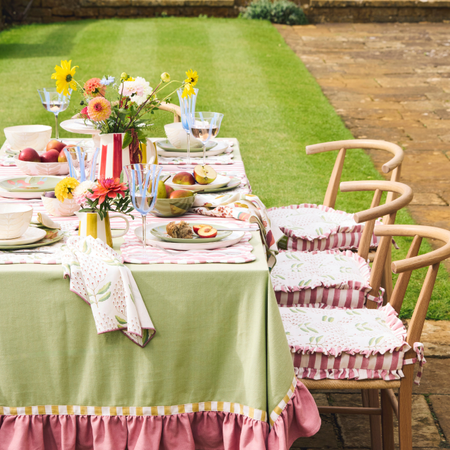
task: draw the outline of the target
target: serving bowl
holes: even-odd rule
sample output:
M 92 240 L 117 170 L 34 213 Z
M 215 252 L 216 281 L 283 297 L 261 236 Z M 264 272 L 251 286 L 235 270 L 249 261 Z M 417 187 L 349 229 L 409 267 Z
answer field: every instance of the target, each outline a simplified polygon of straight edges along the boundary
M 42 152 L 51 138 L 52 127 L 43 125 L 19 125 L 21 126 L 6 127 L 4 131 L 5 136 L 13 151 L 20 151 L 28 147 L 32 148 L 38 152 Z
M 153 212 L 158 216 L 165 217 L 176 217 L 186 214 L 191 207 L 194 203 L 196 194 L 189 197 L 171 199 L 169 198 L 157 198 Z
M 179 148 L 185 148 L 187 143 L 187 134 L 182 125 L 179 121 L 178 123 L 172 123 L 164 125 L 165 132 L 169 141 L 174 147 Z M 202 146 L 201 141 L 195 138 L 194 138 L 191 133 L 190 138 L 190 144 L 191 148 L 199 148 Z
M 41 197 L 45 209 L 48 214 L 52 216 L 70 216 L 74 215 L 82 207 L 76 203 L 74 199 L 66 199 L 62 202 L 54 197 L 47 197 L 43 195 Z
M 0 203 L 0 239 L 12 239 L 17 238 L 23 235 L 29 226 L 32 217 L 33 209 L 31 206 L 25 205 L 6 203 Z
M 16 165 L 24 174 L 33 176 L 38 175 L 52 175 L 56 176 L 69 174 L 69 166 L 68 162 L 64 162 L 46 163 L 25 161 L 19 160 L 17 157 L 15 160 Z

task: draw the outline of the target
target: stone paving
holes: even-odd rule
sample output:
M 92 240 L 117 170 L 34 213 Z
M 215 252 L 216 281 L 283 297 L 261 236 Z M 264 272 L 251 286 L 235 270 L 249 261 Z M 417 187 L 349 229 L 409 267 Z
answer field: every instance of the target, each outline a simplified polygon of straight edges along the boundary
M 405 151 L 405 159 L 402 170 L 402 180 L 413 188 L 416 196 L 408 209 L 417 223 L 450 228 L 450 27 L 449 23 L 389 24 L 342 24 L 305 25 L 300 27 L 276 26 L 280 33 L 305 64 L 320 85 L 324 93 L 355 137 L 362 138 L 382 139 L 398 143 Z M 427 361 L 421 386 L 414 389 L 413 415 L 414 449 L 450 448 L 450 322 L 427 321 L 422 338 L 425 345 Z M 345 448 L 361 449 L 370 447 L 368 417 L 324 415 L 321 431 L 312 438 L 297 440 L 291 449 L 316 448 L 340 449 Z M 360 394 L 356 392 L 322 392 L 314 394 L 319 405 L 361 405 Z M 385 152 L 372 152 L 371 157 L 379 169 L 387 156 Z

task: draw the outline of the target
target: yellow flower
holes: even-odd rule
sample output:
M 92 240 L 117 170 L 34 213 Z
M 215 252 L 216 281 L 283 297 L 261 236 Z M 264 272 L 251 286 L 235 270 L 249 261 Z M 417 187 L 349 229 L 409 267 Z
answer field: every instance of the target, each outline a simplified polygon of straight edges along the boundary
M 187 80 L 186 78 L 185 83 L 188 83 L 194 86 L 197 84 L 198 79 L 198 75 L 196 71 L 192 71 L 191 69 L 186 72 Z
M 124 71 L 121 75 L 120 79 L 122 80 L 120 81 L 123 81 L 127 80 L 128 76 L 129 75 L 125 72 Z
M 190 83 L 186 83 L 184 86 L 184 89 L 182 94 L 182 98 L 190 97 L 191 95 L 195 95 L 195 92 L 191 84 Z
M 61 66 L 55 66 L 55 73 L 52 74 L 51 78 L 56 80 L 56 87 L 58 93 L 63 93 L 65 96 L 69 94 L 69 87 L 73 90 L 77 90 L 76 83 L 73 77 L 74 77 L 76 70 L 77 66 L 71 67 L 71 61 L 63 60 L 61 62 Z
M 73 199 L 73 192 L 80 183 L 74 178 L 70 177 L 66 177 L 57 184 L 55 188 L 55 194 L 57 199 L 62 202 L 66 199 Z
M 166 72 L 165 72 L 161 74 L 161 80 L 165 83 L 169 82 L 170 80 L 170 74 L 169 74 Z

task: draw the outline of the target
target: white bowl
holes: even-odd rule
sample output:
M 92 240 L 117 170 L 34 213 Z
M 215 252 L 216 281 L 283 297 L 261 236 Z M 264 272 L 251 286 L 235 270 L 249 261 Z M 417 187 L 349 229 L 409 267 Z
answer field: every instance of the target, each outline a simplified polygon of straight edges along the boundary
M 69 164 L 66 162 L 45 163 L 24 161 L 15 158 L 16 165 L 24 174 L 33 176 L 40 175 L 52 175 L 56 176 L 69 174 Z
M 167 137 L 169 141 L 174 147 L 179 148 L 187 148 L 187 133 L 183 128 L 182 123 L 178 122 L 179 123 L 171 123 L 164 126 L 165 132 Z M 191 148 L 200 148 L 202 145 L 201 141 L 195 138 L 194 138 L 191 133 L 190 138 L 190 144 Z
M 52 131 L 52 127 L 43 125 L 22 125 L 18 126 L 8 127 L 4 129 L 4 132 L 7 140 L 10 145 L 12 150 L 16 151 L 20 151 L 26 148 L 32 148 L 38 152 L 43 151 L 51 138 Z
M 33 208 L 27 205 L 14 204 L 10 203 L 0 203 L 0 239 L 13 239 L 22 236 L 28 228 L 32 218 Z
M 62 203 L 56 198 L 50 197 L 46 197 L 42 194 L 41 198 L 43 202 L 44 207 L 48 214 L 52 216 L 71 216 L 75 214 L 81 207 L 76 203 L 74 199 L 65 199 Z

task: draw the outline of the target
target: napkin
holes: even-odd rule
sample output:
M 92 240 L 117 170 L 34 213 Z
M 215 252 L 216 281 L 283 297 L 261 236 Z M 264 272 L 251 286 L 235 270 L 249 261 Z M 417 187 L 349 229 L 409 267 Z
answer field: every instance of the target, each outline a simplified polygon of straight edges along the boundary
M 276 225 L 271 224 L 266 208 L 258 196 L 251 194 L 237 192 L 219 195 L 203 194 L 197 194 L 195 200 L 193 209 L 196 213 L 208 216 L 223 217 L 231 217 L 240 220 L 252 223 L 258 223 L 262 239 L 266 249 L 268 266 L 271 270 L 276 263 L 276 256 L 278 253 L 278 248 L 277 243 L 284 235 Z
M 44 213 L 38 212 L 37 215 L 37 221 L 38 225 L 46 228 L 53 229 L 61 229 L 61 225 L 58 223 L 53 221 L 48 215 Z
M 145 346 L 155 334 L 155 329 L 134 279 L 129 269 L 123 265 L 121 258 L 117 253 L 103 242 L 90 236 L 82 237 L 74 236 L 68 240 L 62 256 L 64 278 L 70 277 L 70 290 L 78 295 L 90 305 L 94 318 L 98 334 L 119 330 L 141 347 Z

